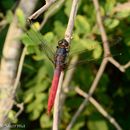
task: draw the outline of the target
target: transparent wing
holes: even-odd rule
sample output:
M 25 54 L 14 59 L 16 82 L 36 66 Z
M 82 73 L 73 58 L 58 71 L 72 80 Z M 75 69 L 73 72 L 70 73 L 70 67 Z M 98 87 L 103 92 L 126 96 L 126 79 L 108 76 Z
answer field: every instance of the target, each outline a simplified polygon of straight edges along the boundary
M 72 64 L 67 63 L 66 67 L 67 65 L 66 69 L 69 70 L 74 68 L 80 65 L 93 63 L 97 63 L 99 61 L 105 59 L 103 58 L 107 58 L 111 56 L 111 55 L 108 55 L 104 57 L 105 56 L 100 56 L 100 58 L 96 59 L 93 58 L 87 54 L 89 56 L 87 58 L 83 60 L 79 58 L 79 59 L 75 64 L 71 63 Z M 113 57 L 117 57 L 123 55 L 123 53 L 122 52 L 112 55 Z M 90 53 L 90 55 L 91 55 L 91 54 Z M 86 55 L 85 56 L 86 58 Z
M 31 40 L 35 43 L 35 46 L 37 44 L 39 48 L 40 51 L 45 55 L 46 55 L 49 60 L 53 63 L 54 63 L 54 50 L 53 49 L 48 46 L 50 45 L 47 45 L 47 44 L 43 38 L 42 34 L 40 32 L 36 32 L 35 30 L 31 28 L 30 30 L 26 32 L 26 33 Z
M 72 57 L 76 54 L 77 55 L 79 55 L 85 52 L 88 52 L 93 51 L 98 48 L 102 46 L 102 43 L 97 41 L 91 40 L 89 40 L 85 42 L 82 42 L 82 41 L 77 44 L 79 45 L 75 47 L 75 44 L 74 46 L 73 48 L 73 46 L 70 48 L 72 48 L 69 54 L 70 57 Z M 112 48 L 121 43 L 122 38 L 120 37 L 118 37 L 118 38 L 110 40 L 109 42 L 110 44 L 110 48 Z M 90 41 L 90 43 L 88 43 L 86 42 Z M 73 45 L 74 43 L 70 44 Z M 73 49 L 74 47 L 76 49 Z

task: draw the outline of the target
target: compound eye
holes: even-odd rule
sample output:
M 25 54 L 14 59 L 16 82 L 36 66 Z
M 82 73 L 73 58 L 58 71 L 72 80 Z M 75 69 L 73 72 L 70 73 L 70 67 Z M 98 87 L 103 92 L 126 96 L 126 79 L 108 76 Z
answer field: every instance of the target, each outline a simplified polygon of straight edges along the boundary
M 64 39 L 63 39 L 59 41 L 58 44 L 60 46 L 66 47 L 66 49 L 69 45 L 69 43 Z
M 60 40 L 58 43 L 58 45 L 61 45 L 63 42 L 63 40 Z
M 69 45 L 69 44 L 66 40 L 65 42 L 65 46 L 68 47 Z

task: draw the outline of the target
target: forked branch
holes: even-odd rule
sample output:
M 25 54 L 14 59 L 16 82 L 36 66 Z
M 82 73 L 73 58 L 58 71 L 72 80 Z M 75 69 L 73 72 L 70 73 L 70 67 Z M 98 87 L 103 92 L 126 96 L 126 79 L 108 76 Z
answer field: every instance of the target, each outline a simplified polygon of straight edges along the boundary
M 28 18 L 30 21 L 34 19 L 35 19 L 49 8 L 56 0 L 46 0 L 46 4 L 34 13 L 30 16 Z
M 98 26 L 100 30 L 103 46 L 104 52 L 104 56 L 110 55 L 110 57 L 103 59 L 103 60 L 100 67 L 92 84 L 89 91 L 87 98 L 85 98 L 83 102 L 82 102 L 80 106 L 74 115 L 71 121 L 66 130 L 70 130 L 74 124 L 76 120 L 82 111 L 83 111 L 87 104 L 89 99 L 95 91 L 95 89 L 96 89 L 99 82 L 103 74 L 105 69 L 108 62 L 110 62 L 122 72 L 125 72 L 125 69 L 129 67 L 130 66 L 130 62 L 129 62 L 125 65 L 121 65 L 111 56 L 110 47 L 109 49 L 109 44 L 105 29 L 103 25 L 102 18 L 100 11 L 100 8 L 98 0 L 93 0 L 94 7 L 95 7 L 97 22 Z

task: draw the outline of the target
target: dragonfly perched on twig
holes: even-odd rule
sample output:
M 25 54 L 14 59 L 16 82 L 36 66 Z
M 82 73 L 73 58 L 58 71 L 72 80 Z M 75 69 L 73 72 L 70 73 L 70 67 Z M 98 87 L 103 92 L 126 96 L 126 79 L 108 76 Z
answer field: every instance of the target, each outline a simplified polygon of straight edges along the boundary
M 54 73 L 54 74 L 51 87 L 50 89 L 50 93 L 48 101 L 48 108 L 47 113 L 50 114 L 50 112 L 53 106 L 57 90 L 58 85 L 61 72 L 66 68 L 67 64 L 67 58 L 69 51 L 69 47 L 70 49 L 69 42 L 68 44 L 67 40 L 63 39 L 59 41 L 58 42 L 57 48 L 55 52 L 44 42 L 42 38 L 40 33 L 36 32 L 36 28 L 34 25 L 34 28 L 29 30 L 29 31 L 25 33 L 29 36 L 28 37 L 33 41 L 34 40 L 31 36 L 37 37 L 38 45 L 39 50 L 45 54 L 48 58 L 54 65 L 55 68 Z
M 49 114 L 53 106 L 57 90 L 58 85 L 61 72 L 65 69 L 67 64 L 66 59 L 68 55 L 69 51 L 69 43 L 64 39 L 63 39 L 59 41 L 58 44 L 55 55 L 54 56 L 54 62 L 53 62 L 55 66 L 54 74 L 51 87 L 50 89 L 50 93 L 48 101 L 48 114 Z M 39 47 L 44 50 L 44 44 L 41 44 Z
M 26 33 L 33 42 L 35 42 L 31 35 L 32 35 L 37 38 L 39 49 L 41 51 L 47 56 L 50 61 L 54 64 L 55 68 L 53 76 L 52 84 L 51 85 L 50 92 L 48 100 L 48 109 L 47 111 L 49 115 L 50 113 L 54 103 L 57 90 L 58 85 L 61 72 L 65 70 L 67 68 L 68 62 L 68 57 L 70 48 L 70 44 L 64 39 L 63 39 L 59 41 L 58 40 L 58 44 L 55 52 L 46 44 L 42 38 L 42 35 L 40 33 L 36 32 L 36 28 L 31 29 L 30 31 L 26 32 Z M 82 63 L 87 61 L 89 60 L 85 60 L 80 62 L 78 63 Z M 84 51 L 80 51 L 77 53 L 79 53 Z M 93 48 L 93 49 L 97 47 L 96 46 L 94 47 Z

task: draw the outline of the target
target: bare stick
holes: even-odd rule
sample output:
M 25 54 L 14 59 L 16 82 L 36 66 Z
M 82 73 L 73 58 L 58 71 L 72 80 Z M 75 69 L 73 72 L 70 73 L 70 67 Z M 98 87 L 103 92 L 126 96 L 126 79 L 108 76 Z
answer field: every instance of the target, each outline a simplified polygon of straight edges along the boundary
M 121 126 L 119 125 L 113 117 L 108 114 L 105 110 L 94 98 L 90 97 L 89 100 L 94 106 L 105 118 L 109 120 L 110 123 L 114 125 L 117 130 L 122 130 Z M 76 87 L 75 90 L 79 95 L 83 96 L 83 97 L 88 99 L 89 95 L 82 90 L 78 87 Z
M 99 69 L 93 82 L 91 88 L 90 86 L 89 95 L 92 95 L 96 88 L 99 82 L 100 78 L 101 78 L 106 66 L 108 62 L 108 59 L 107 58 L 103 59 L 103 60 Z
M 81 104 L 80 106 L 74 115 L 71 121 L 67 127 L 66 130 L 71 130 L 71 129 L 75 122 L 78 117 L 85 107 L 87 105 L 89 98 L 93 93 L 96 88 L 97 85 L 102 75 L 107 64 L 108 60 L 105 58 L 101 64 L 101 65 L 96 76 L 95 80 L 94 80 L 92 85 L 89 91 L 89 97 L 85 99 L 84 100 Z
M 15 15 L 12 21 L 8 30 L 7 36 L 4 44 L 3 51 L 3 56 L 1 60 L 0 75 L 0 98 L 1 96 L 0 105 L 0 123 L 2 126 L 7 118 L 8 112 L 12 109 L 14 102 L 14 98 L 13 100 L 14 95 L 12 95 L 12 90 L 15 88 L 13 88 L 16 77 L 17 70 L 20 56 L 21 54 L 21 45 L 19 40 L 18 37 L 21 36 L 22 32 L 18 25 L 18 20 L 15 12 Z M 27 1 L 25 0 L 21 0 L 19 4 L 18 8 L 22 9 L 22 10 L 25 15 L 26 16 L 30 15 L 30 14 L 34 8 L 37 1 L 38 0 L 31 0 Z
M 65 39 L 70 43 L 71 38 L 72 36 L 72 32 L 74 24 L 74 20 L 76 16 L 78 5 L 78 0 L 73 0 L 71 11 L 67 27 L 65 35 Z M 53 122 L 54 120 L 53 125 L 53 129 L 56 130 L 58 129 L 60 119 L 59 118 L 59 110 L 60 112 L 59 108 L 60 110 L 59 98 L 57 98 L 56 100 L 55 98 L 56 105 L 55 106 L 54 113 L 54 117 Z M 60 74 L 60 79 L 63 80 L 62 74 L 61 76 Z M 57 97 L 59 97 L 60 93 L 57 93 Z M 60 88 L 59 86 L 57 91 L 61 92 L 59 91 Z M 62 83 L 62 81 L 59 82 Z
M 128 63 L 124 65 L 124 69 L 128 69 L 126 68 L 130 67 L 130 60 Z
M 67 27 L 65 34 L 65 38 L 69 43 L 70 41 L 72 36 L 72 32 L 74 25 L 74 21 L 77 13 L 78 3 L 79 0 L 73 0 L 71 11 L 69 18 L 68 24 Z
M 75 68 L 68 70 L 65 76 L 65 77 L 62 88 L 61 95 L 61 96 L 60 100 L 61 98 L 60 103 L 61 105 L 59 106 L 61 106 L 60 110 L 62 110 L 62 108 L 66 98 L 66 94 L 69 90 L 69 85 L 72 79 L 73 75 L 75 71 Z M 67 68 L 72 67 L 70 65 L 73 65 L 71 64 L 75 65 L 76 65 L 76 64 L 78 61 L 78 56 L 76 55 L 71 59 L 70 63 L 69 67 Z M 59 112 L 61 113 L 63 112 Z
M 61 7 L 63 4 L 65 0 L 60 0 L 56 2 L 52 5 L 51 9 L 48 9 L 47 13 L 46 11 L 44 17 L 44 18 L 41 24 L 40 28 L 44 28 L 43 27 L 50 17 L 56 13 Z
M 35 19 L 49 8 L 56 0 L 46 0 L 46 4 L 38 10 L 33 14 L 27 18 L 31 21 L 33 19 Z
M 25 46 L 22 52 L 22 53 L 19 64 L 17 73 L 16 78 L 14 85 L 13 89 L 14 87 L 13 92 L 13 96 L 19 83 L 20 78 L 21 74 L 24 61 L 26 53 L 26 49 L 27 49 Z
M 18 117 L 22 112 L 24 109 L 24 103 L 16 103 L 15 101 L 15 105 L 19 108 L 19 111 L 16 113 L 15 118 L 19 118 Z
M 109 62 L 111 63 L 116 67 L 122 72 L 125 72 L 125 68 L 116 61 L 113 57 L 109 57 Z
M 104 59 L 106 60 L 103 60 L 97 74 L 95 79 L 92 84 L 92 87 L 91 85 L 88 95 L 89 93 L 88 99 L 85 99 L 82 103 L 77 111 L 73 117 L 70 123 L 67 128 L 67 130 L 70 130 L 72 126 L 75 122 L 77 118 L 83 110 L 85 107 L 89 99 L 89 97 L 91 97 L 95 90 L 99 82 L 101 77 L 108 62 L 109 61 L 114 65 L 121 71 L 124 72 L 125 67 L 124 69 L 123 66 L 122 66 L 116 61 L 112 59 L 114 58 L 109 57 L 107 58 Z M 109 47 L 108 39 L 106 33 L 102 22 L 102 18 L 100 13 L 100 9 L 99 5 L 98 0 L 93 0 L 94 6 L 95 6 L 97 21 L 97 23 L 99 27 L 101 33 L 101 37 L 103 42 L 104 54 L 104 56 L 111 55 L 111 53 Z M 129 62 L 126 67 L 126 69 L 129 65 L 130 66 Z
M 95 8 L 96 13 L 97 23 L 99 27 L 100 30 L 103 43 L 104 51 L 105 55 L 109 55 L 110 53 L 109 45 L 107 36 L 102 22 L 102 18 L 100 12 L 100 7 L 98 1 L 99 0 L 92 0 Z
M 59 110 L 60 104 L 60 98 L 61 88 L 63 80 L 64 75 L 64 71 L 62 71 L 61 74 L 59 81 L 58 88 L 56 95 L 54 106 L 54 112 L 53 119 L 54 117 L 53 124 L 53 129 L 51 130 L 58 130 L 60 120 L 59 115 L 60 117 L 60 110 L 59 112 L 60 108 Z

